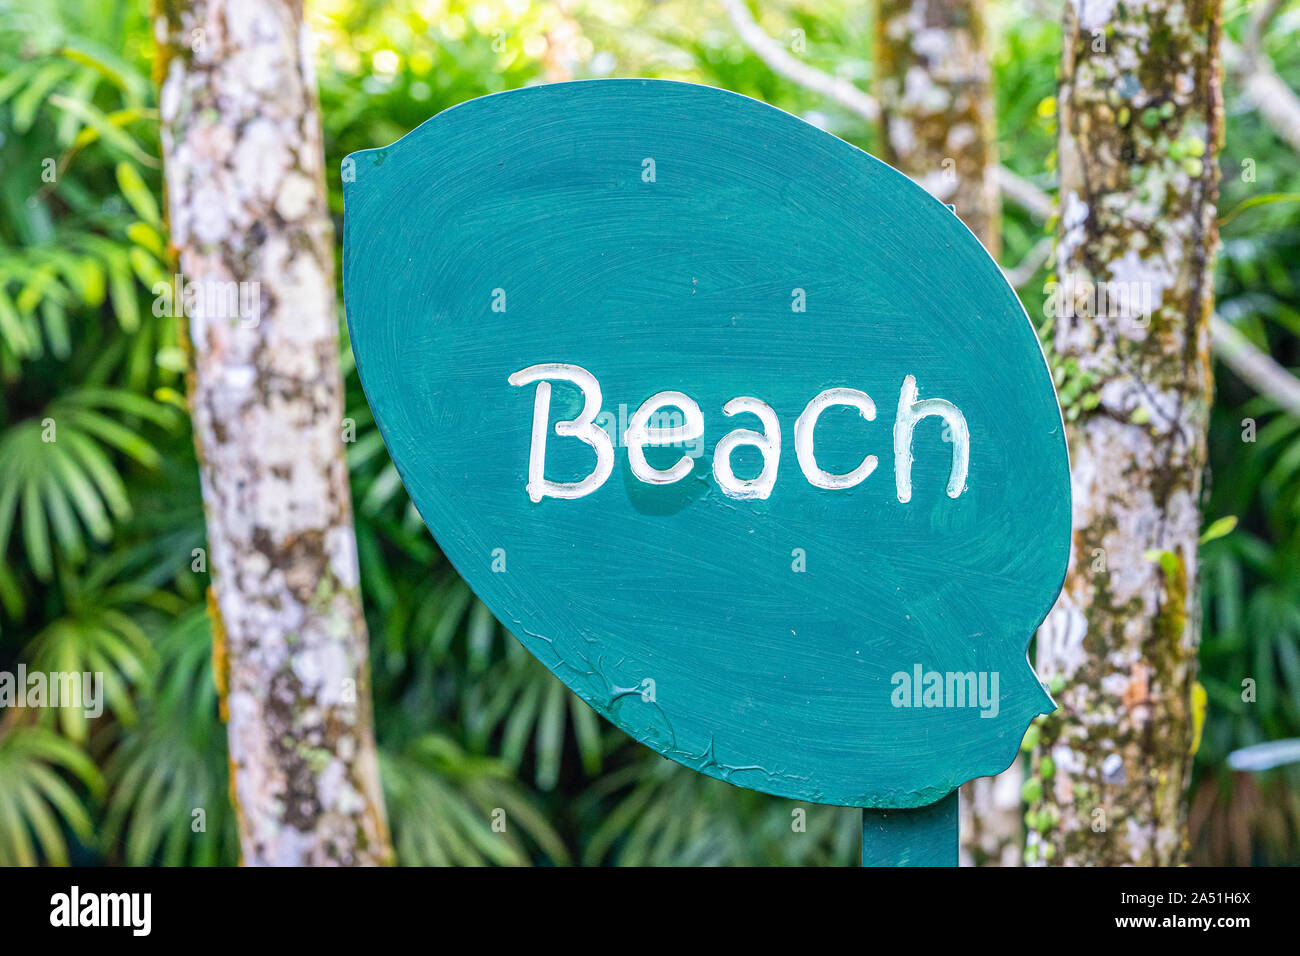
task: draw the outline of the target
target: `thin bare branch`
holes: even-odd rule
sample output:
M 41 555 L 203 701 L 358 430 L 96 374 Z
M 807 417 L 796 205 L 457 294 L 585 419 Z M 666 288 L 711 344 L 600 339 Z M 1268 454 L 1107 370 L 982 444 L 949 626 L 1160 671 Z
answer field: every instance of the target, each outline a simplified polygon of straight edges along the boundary
M 998 170 L 998 182 L 1004 197 L 1023 208 L 1035 218 L 1041 221 L 1050 217 L 1054 211 L 1055 205 L 1053 197 L 1030 181 L 1013 172 L 1003 165 Z
M 770 37 L 753 18 L 743 0 L 719 0 L 743 41 L 775 72 L 803 87 L 832 99 L 853 113 L 873 123 L 879 120 L 879 106 L 875 98 L 864 92 L 848 80 L 836 77 L 801 61 Z
M 1300 417 L 1300 380 L 1254 344 L 1226 320 L 1215 314 L 1212 319 L 1211 336 L 1215 354 L 1247 384 L 1290 414 Z M 1049 236 L 1035 244 L 1018 265 L 1002 269 L 1008 281 L 1016 289 L 1031 279 L 1051 253 L 1052 241 Z
M 1238 46 L 1224 36 L 1222 43 L 1225 66 L 1239 83 L 1249 104 L 1258 110 L 1275 134 L 1295 151 L 1300 152 L 1300 98 L 1276 72 L 1263 46 L 1264 34 L 1281 6 L 1280 0 L 1265 0 L 1258 5 L 1243 34 L 1242 46 Z
M 1291 414 L 1300 417 L 1300 381 L 1224 319 L 1216 315 L 1212 318 L 1211 333 L 1216 355 L 1243 380 L 1261 394 Z
M 1017 265 L 1003 268 L 1003 273 L 1013 288 L 1018 288 L 1028 282 L 1046 262 L 1050 256 L 1053 248 L 1053 238 L 1046 235 L 1037 242 Z
M 1243 40 L 1247 50 L 1253 54 L 1257 53 L 1262 49 L 1263 35 L 1283 5 L 1284 0 L 1262 0 L 1257 5 L 1250 18 Z
M 719 0 L 744 43 L 774 72 L 809 90 L 828 97 L 861 118 L 873 123 L 879 121 L 880 109 L 877 100 L 847 80 L 839 78 L 799 60 L 765 32 L 752 16 L 744 0 Z M 1027 211 L 1038 220 L 1045 220 L 1053 212 L 1054 204 L 1051 196 L 1032 183 L 1003 167 L 998 168 L 998 182 L 1004 196 Z
M 1258 110 L 1275 134 L 1295 151 L 1300 153 L 1300 98 L 1277 74 L 1265 54 L 1252 55 L 1236 47 L 1228 58 L 1229 67 L 1238 77 L 1247 99 Z

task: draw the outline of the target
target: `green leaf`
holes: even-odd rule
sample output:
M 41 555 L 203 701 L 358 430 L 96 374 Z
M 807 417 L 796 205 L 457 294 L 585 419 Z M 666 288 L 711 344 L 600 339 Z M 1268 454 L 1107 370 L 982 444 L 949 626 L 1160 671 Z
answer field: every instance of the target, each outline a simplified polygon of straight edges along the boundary
M 1144 552 L 1145 559 L 1152 562 L 1159 563 L 1165 574 L 1170 577 L 1177 576 L 1182 567 L 1182 561 L 1178 554 L 1171 551 L 1158 549 L 1150 549 Z
M 49 102 L 91 128 L 108 144 L 134 158 L 139 162 L 152 168 L 156 168 L 160 165 L 158 161 L 147 153 L 129 136 L 119 128 L 124 122 L 123 118 L 111 118 L 90 102 L 56 94 L 49 96 Z
M 1234 514 L 1216 520 L 1204 531 L 1199 540 L 1202 544 L 1224 537 L 1234 530 L 1239 520 Z
M 31 355 L 35 353 L 37 345 L 15 308 L 13 302 L 1 286 L 0 289 L 0 342 L 7 346 L 12 352 L 20 357 Z
M 33 865 L 39 862 L 66 866 L 68 853 L 60 821 L 85 841 L 92 838 L 91 819 L 69 783 L 70 779 L 86 787 L 93 796 L 102 792 L 103 780 L 98 770 L 81 749 L 43 726 L 19 725 L 0 731 L 0 866 Z
M 25 88 L 15 96 L 12 106 L 13 113 L 12 120 L 14 131 L 20 134 L 25 134 L 30 130 L 39 106 L 48 99 L 52 101 L 57 97 L 50 95 L 50 91 L 70 73 L 70 66 L 63 62 L 52 62 L 40 68 Z
M 127 253 L 118 252 L 108 258 L 109 292 L 114 312 L 122 329 L 130 334 L 138 330 L 140 323 L 140 315 L 135 280 Z
M 1220 228 L 1230 222 L 1242 213 L 1252 208 L 1280 203 L 1293 203 L 1300 202 L 1300 193 L 1268 193 L 1251 197 L 1241 202 L 1230 211 L 1218 219 L 1218 224 Z
M 35 61 L 26 61 L 13 68 L 5 75 L 0 78 L 0 104 L 2 104 L 27 84 L 32 76 L 41 65 Z
M 122 161 L 116 165 L 116 177 L 120 188 L 124 196 L 138 215 L 151 226 L 161 226 L 161 218 L 155 198 L 134 166 L 130 162 Z M 157 254 L 161 255 L 161 244 L 159 240 Z
M 22 505 L 23 537 L 27 556 L 34 574 L 43 581 L 51 580 L 53 573 L 53 559 L 49 536 L 40 499 L 40 485 L 34 480 L 24 484 L 22 495 Z
M 85 36 L 74 36 L 68 38 L 58 53 L 74 63 L 85 66 L 107 79 L 127 96 L 129 101 L 140 102 L 149 94 L 149 79 L 124 59 L 102 45 Z
M 153 226 L 145 222 L 137 222 L 127 226 L 126 233 L 128 238 L 138 246 L 142 247 L 161 260 L 164 256 L 166 250 L 162 238 Z M 148 197 L 152 200 L 152 196 Z

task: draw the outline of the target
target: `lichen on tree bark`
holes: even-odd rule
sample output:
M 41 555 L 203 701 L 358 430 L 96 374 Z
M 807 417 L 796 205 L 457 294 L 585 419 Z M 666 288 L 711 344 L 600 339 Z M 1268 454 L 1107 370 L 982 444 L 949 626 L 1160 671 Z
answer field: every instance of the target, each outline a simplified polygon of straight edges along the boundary
M 996 259 L 1000 249 L 1000 208 L 993 99 L 985 37 L 983 0 L 876 0 L 876 88 L 881 111 L 882 158 L 918 182 L 933 195 L 951 205 Z
M 348 477 L 341 436 L 343 410 L 333 269 L 333 234 L 325 199 L 322 138 L 310 48 L 300 3 L 289 0 L 166 0 L 155 10 L 162 133 L 171 238 L 183 280 L 204 291 L 239 282 L 253 308 L 232 316 L 211 301 L 186 305 L 192 351 L 191 402 L 223 655 L 232 785 L 245 864 L 385 864 L 392 860 L 374 743 L 364 621 Z
M 1171 865 L 1185 856 L 1185 799 L 1193 734 L 1192 698 L 1199 633 L 1197 582 L 1199 511 L 1212 385 L 1209 346 L 1217 189 L 1216 158 L 1222 122 L 1218 44 L 1220 0 L 1069 0 L 1065 16 L 1063 75 L 1059 98 L 1060 225 L 1050 342 L 1067 416 L 1074 502 L 1073 546 L 1064 591 L 1037 637 L 1039 675 L 1059 686 L 1059 711 L 1043 722 L 1032 769 L 1029 858 L 1052 863 Z

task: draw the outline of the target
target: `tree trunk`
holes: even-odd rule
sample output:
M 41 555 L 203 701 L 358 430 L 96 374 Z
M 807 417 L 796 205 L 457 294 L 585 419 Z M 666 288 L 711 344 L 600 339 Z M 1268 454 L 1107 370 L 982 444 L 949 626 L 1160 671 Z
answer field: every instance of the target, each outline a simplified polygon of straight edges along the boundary
M 1000 250 L 1000 195 L 998 190 L 995 114 L 981 0 L 878 0 L 876 12 L 877 46 L 877 89 L 881 111 L 882 157 L 954 209 L 994 258 Z M 999 777 L 975 779 L 962 788 L 960 819 L 962 865 L 1019 865 L 1023 842 L 1022 765 L 1020 759 Z
M 994 108 L 985 38 L 983 0 L 877 0 L 876 20 L 877 42 L 876 85 L 881 114 L 882 158 L 926 188 L 932 195 L 951 205 L 995 259 L 1000 251 L 1000 197 L 998 183 Z
M 323 146 L 310 47 L 300 2 L 289 0 L 161 0 L 156 17 L 162 134 L 171 234 L 185 288 L 200 294 L 182 299 L 192 346 L 190 397 L 200 467 L 215 595 L 214 656 L 228 727 L 232 796 L 238 816 L 243 861 L 251 865 L 378 864 L 393 860 L 379 782 L 348 476 L 341 435 L 343 413 L 330 224 L 323 175 Z
M 1052 342 L 1072 454 L 1074 538 L 1064 591 L 1038 636 L 1038 670 L 1056 688 L 1060 711 L 1044 722 L 1032 769 L 1031 836 L 1027 858 L 1066 864 L 1177 865 L 1185 856 L 1185 799 L 1193 737 L 1193 693 L 1199 632 L 1197 572 L 1199 513 L 1212 387 L 1209 341 L 1216 232 L 1217 154 L 1222 129 L 1219 58 L 1219 0 L 1075 0 L 1066 7 L 1063 75 L 1059 98 L 1061 206 Z

